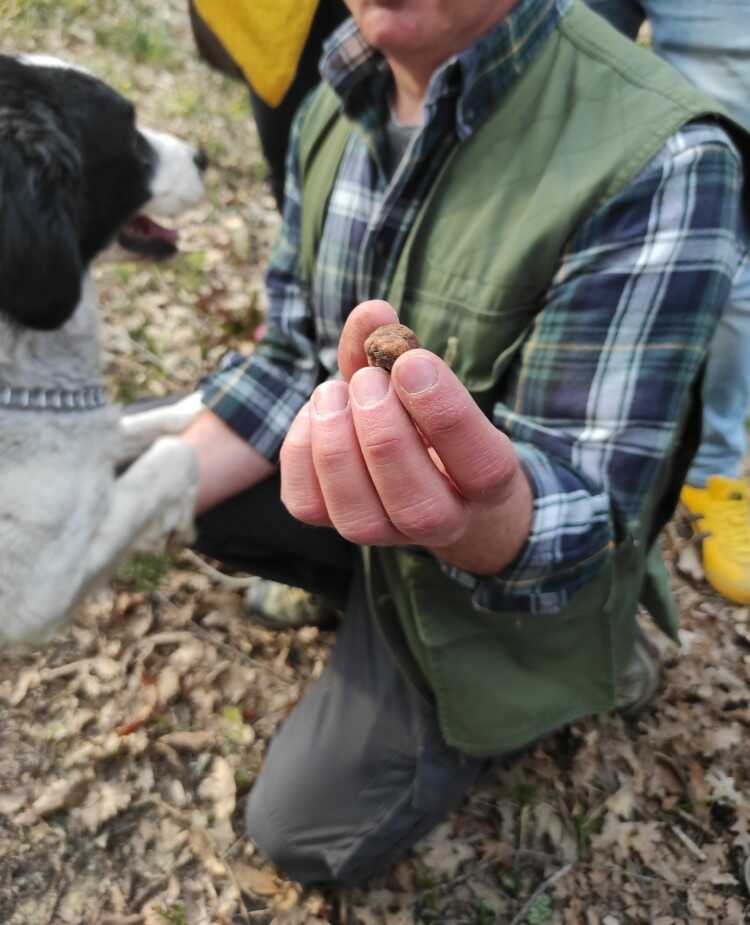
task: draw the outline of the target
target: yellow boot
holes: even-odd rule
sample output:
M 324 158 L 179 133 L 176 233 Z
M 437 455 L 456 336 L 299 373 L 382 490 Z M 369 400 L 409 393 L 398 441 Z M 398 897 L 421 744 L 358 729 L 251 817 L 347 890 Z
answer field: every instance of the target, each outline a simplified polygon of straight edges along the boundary
M 680 500 L 691 516 L 694 531 L 702 537 L 703 566 L 706 578 L 715 589 L 728 600 L 740 604 L 750 604 L 750 487 L 745 481 L 716 475 L 709 477 L 705 489 L 685 485 L 682 490 Z

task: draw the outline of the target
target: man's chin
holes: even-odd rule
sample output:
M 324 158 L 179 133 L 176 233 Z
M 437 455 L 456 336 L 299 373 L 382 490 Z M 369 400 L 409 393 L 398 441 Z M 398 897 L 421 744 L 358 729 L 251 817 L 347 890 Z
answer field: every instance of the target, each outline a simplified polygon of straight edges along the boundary
M 419 18 L 414 11 L 403 9 L 404 4 L 395 0 L 378 0 L 378 2 L 367 6 L 358 23 L 360 30 L 367 42 L 387 56 L 392 54 L 401 55 L 415 51 L 425 40 L 426 36 L 420 36 Z

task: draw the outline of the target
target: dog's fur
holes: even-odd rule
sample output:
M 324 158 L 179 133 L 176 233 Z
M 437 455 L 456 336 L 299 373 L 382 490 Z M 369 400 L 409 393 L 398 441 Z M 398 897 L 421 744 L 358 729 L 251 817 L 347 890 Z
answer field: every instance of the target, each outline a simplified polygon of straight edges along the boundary
M 144 210 L 172 216 L 198 201 L 203 191 L 201 173 L 206 161 L 201 152 L 174 137 L 135 127 L 133 106 L 105 84 L 81 69 L 41 56 L 0 57 L 0 389 L 76 390 L 101 384 L 97 299 L 90 263 L 116 241 L 126 249 L 161 257 L 174 250 L 174 235 L 143 217 Z M 66 618 L 87 591 L 112 572 L 125 552 L 143 536 L 190 530 L 197 482 L 197 466 L 191 449 L 173 437 L 158 439 L 120 478 L 114 478 L 117 459 L 140 453 L 155 435 L 130 422 L 125 450 L 118 408 L 106 406 L 88 410 L 0 409 L 0 643 L 41 637 Z M 175 429 L 179 430 L 200 405 L 194 400 Z

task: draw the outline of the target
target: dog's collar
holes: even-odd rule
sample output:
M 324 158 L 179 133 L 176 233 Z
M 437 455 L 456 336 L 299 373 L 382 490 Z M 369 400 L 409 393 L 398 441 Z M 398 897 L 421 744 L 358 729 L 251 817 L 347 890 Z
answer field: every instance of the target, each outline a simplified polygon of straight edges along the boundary
M 59 389 L 25 388 L 0 384 L 0 408 L 18 410 L 36 410 L 70 412 L 92 410 L 104 407 L 107 402 L 107 391 L 101 386 L 90 386 L 75 390 Z

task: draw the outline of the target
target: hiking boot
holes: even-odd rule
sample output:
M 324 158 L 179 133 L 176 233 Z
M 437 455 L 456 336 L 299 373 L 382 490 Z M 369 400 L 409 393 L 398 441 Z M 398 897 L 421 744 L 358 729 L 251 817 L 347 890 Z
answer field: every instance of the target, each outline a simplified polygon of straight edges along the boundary
M 244 607 L 251 619 L 265 628 L 278 630 L 299 628 L 305 626 L 317 626 L 322 629 L 334 629 L 341 618 L 341 612 L 326 603 L 321 597 L 309 593 L 300 588 L 292 587 L 278 582 L 257 577 L 252 580 L 244 595 Z
M 633 652 L 630 662 L 617 680 L 615 710 L 628 717 L 633 717 L 643 710 L 654 697 L 658 690 L 661 678 L 661 663 L 658 649 L 648 638 L 639 625 L 636 625 L 636 634 Z
M 695 533 L 702 539 L 703 566 L 706 579 L 722 596 L 737 604 L 750 604 L 750 487 L 745 481 L 716 475 L 709 477 L 706 487 L 702 489 L 687 485 L 683 487 L 680 498 L 691 522 Z

